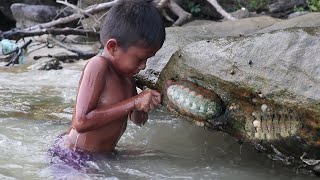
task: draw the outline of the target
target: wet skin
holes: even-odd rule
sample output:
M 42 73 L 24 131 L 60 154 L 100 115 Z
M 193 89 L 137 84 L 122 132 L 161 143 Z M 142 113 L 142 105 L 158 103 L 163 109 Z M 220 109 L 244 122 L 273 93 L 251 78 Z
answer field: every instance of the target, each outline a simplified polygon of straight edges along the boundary
M 160 48 L 144 48 L 140 46 L 132 46 L 125 50 L 119 47 L 116 40 L 110 39 L 105 46 L 103 56 L 95 56 L 87 63 L 79 83 L 77 98 L 74 110 L 71 127 L 68 134 L 68 137 L 70 148 L 76 147 L 93 152 L 112 152 L 120 138 L 126 129 L 128 119 L 138 125 L 144 124 L 147 120 L 147 112 L 151 111 L 156 106 L 161 103 L 161 97 L 160 93 L 154 90 L 148 89 L 137 95 L 136 88 L 132 77 L 141 70 L 145 68 L 147 60 L 157 52 Z

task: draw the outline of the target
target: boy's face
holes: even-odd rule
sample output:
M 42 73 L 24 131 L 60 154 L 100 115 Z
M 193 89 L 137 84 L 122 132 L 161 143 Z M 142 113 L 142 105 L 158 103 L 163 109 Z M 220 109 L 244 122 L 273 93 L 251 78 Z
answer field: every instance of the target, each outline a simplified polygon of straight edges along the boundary
M 138 46 L 131 46 L 126 50 L 122 48 L 118 47 L 117 51 L 114 54 L 114 64 L 118 72 L 125 76 L 131 77 L 140 72 L 140 70 L 141 70 L 145 69 L 147 60 L 151 57 L 155 55 L 155 53 L 160 49 L 158 48 L 154 48 Z

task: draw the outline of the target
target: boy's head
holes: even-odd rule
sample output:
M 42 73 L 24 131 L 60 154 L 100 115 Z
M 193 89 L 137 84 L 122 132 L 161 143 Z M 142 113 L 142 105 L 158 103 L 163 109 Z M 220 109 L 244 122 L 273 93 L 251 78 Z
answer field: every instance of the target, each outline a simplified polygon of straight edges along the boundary
M 130 46 L 151 47 L 155 48 L 162 46 L 165 39 L 165 30 L 161 15 L 152 0 L 121 0 L 109 10 L 103 25 L 101 29 L 100 38 L 101 43 L 105 46 L 109 39 L 115 39 L 120 47 L 125 50 Z

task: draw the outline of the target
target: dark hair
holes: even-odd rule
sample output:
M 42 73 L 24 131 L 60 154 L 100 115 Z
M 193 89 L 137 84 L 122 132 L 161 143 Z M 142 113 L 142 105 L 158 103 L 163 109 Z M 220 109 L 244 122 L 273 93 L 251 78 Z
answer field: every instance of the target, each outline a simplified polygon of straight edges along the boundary
M 114 38 L 118 41 L 120 47 L 127 49 L 129 46 L 136 45 L 141 41 L 145 47 L 151 47 L 162 46 L 165 39 L 165 28 L 163 23 L 162 18 L 156 6 L 153 2 L 153 0 L 121 0 L 109 10 L 101 29 L 100 36 L 100 40 L 103 46 L 104 46 L 109 39 Z

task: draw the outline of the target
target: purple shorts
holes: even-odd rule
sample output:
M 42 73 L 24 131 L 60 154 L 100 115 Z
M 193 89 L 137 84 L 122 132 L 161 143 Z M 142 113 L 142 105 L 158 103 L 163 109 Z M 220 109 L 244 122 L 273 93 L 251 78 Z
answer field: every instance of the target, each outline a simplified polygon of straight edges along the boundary
M 95 158 L 94 153 L 89 152 L 85 150 L 78 148 L 72 149 L 65 144 L 68 142 L 67 135 L 61 135 L 57 137 L 57 138 L 54 142 L 53 146 L 49 148 L 48 152 L 50 156 L 51 160 L 50 163 L 53 164 L 64 164 L 82 172 L 86 172 L 99 171 L 99 169 L 94 161 Z

